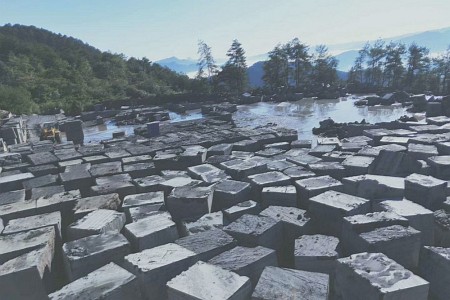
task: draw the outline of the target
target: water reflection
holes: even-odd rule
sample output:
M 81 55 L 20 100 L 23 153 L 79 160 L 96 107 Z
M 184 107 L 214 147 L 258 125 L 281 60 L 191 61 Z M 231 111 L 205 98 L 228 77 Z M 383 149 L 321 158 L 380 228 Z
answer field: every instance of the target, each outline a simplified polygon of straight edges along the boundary
M 404 115 L 409 114 L 403 106 L 391 106 L 385 107 L 381 106 L 373 107 L 358 107 L 354 106 L 354 102 L 360 98 L 352 96 L 351 97 L 329 100 L 324 100 L 304 99 L 296 102 L 286 103 L 274 103 L 262 102 L 249 105 L 238 106 L 238 110 L 234 115 L 235 123 L 241 126 L 248 126 L 253 127 L 270 123 L 274 123 L 284 127 L 296 129 L 299 133 L 299 137 L 307 139 L 312 138 L 312 128 L 319 126 L 319 122 L 329 117 L 338 122 L 349 122 L 360 121 L 364 118 L 367 122 L 374 123 L 395 120 Z

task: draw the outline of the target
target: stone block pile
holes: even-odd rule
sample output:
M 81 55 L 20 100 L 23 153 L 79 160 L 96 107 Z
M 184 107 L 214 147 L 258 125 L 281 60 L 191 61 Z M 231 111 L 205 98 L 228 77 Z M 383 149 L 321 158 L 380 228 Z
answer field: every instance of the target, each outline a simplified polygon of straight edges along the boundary
M 209 119 L 161 126 L 161 135 L 153 138 L 120 136 L 98 143 L 52 145 L 49 141 L 19 144 L 9 152 L 0 154 L 0 299 L 333 299 L 449 299 L 450 239 L 450 119 L 436 117 L 423 124 L 399 124 L 399 128 L 370 129 L 346 139 L 320 138 L 317 145 L 299 139 L 296 131 L 277 127 L 252 129 L 236 127 L 226 120 Z

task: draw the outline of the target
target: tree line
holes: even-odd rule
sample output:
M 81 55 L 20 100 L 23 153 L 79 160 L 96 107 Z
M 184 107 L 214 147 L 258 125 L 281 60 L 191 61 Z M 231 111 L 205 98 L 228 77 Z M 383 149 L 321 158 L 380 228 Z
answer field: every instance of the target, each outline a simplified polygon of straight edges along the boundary
M 146 58 L 128 58 L 121 54 L 114 54 L 107 52 L 103 52 L 76 39 L 31 26 L 15 25 L 0 26 L 0 109 L 7 110 L 20 114 L 41 113 L 50 113 L 57 108 L 61 108 L 70 114 L 77 114 L 97 103 L 104 101 L 134 99 L 142 99 L 158 95 L 166 95 L 188 93 L 204 93 L 204 86 L 196 80 L 191 79 L 152 62 Z
M 326 46 L 320 45 L 315 48 L 315 52 L 311 53 L 308 45 L 296 38 L 284 44 L 279 44 L 273 50 L 268 53 L 268 60 L 264 62 L 263 69 L 264 73 L 263 77 L 264 85 L 262 92 L 267 93 L 312 93 L 327 90 L 334 89 L 338 86 L 337 67 L 338 62 L 334 56 L 330 55 Z M 230 48 L 227 53 L 228 61 L 219 69 L 212 55 L 211 48 L 203 41 L 199 41 L 198 46 L 198 54 L 199 54 L 197 78 L 209 86 L 209 90 L 216 93 L 232 94 L 237 96 L 243 93 L 248 87 L 247 66 L 245 52 L 241 44 L 238 40 L 234 40 Z
M 349 73 L 348 84 L 348 88 L 350 92 L 386 92 L 399 90 L 403 90 L 413 93 L 422 93 L 428 91 L 437 95 L 450 93 L 450 46 L 445 53 L 432 57 L 428 48 L 414 43 L 408 46 L 402 43 L 392 42 L 388 43 L 378 40 L 373 43 L 366 43 L 364 47 L 358 51 L 358 55 Z

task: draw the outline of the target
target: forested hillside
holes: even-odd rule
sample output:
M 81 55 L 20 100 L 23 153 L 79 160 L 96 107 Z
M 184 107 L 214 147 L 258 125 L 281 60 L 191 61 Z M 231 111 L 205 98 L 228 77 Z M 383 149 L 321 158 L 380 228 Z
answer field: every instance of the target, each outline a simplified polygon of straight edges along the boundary
M 145 98 L 154 95 L 163 95 L 199 91 L 199 82 L 153 63 L 146 59 L 127 58 L 123 55 L 103 52 L 77 39 L 65 36 L 31 26 L 13 25 L 0 26 L 0 109 L 8 110 L 18 113 L 43 113 L 51 111 L 56 108 L 61 108 L 70 113 L 78 113 L 93 104 L 106 100 L 115 100 L 131 98 Z

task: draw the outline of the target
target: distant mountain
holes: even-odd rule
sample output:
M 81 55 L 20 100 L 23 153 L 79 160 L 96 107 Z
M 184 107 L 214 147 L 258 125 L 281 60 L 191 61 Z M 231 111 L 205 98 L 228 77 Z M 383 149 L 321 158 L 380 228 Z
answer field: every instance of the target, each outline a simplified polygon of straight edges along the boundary
M 387 43 L 391 41 L 400 42 L 409 45 L 415 42 L 419 45 L 428 47 L 432 54 L 440 53 L 446 50 L 450 43 L 450 27 L 442 29 L 415 33 L 382 39 Z M 344 79 L 347 77 L 347 73 L 354 63 L 359 51 L 367 41 L 356 41 L 354 42 L 330 45 L 328 47 L 331 53 L 333 53 L 339 62 L 338 66 L 338 70 L 343 71 L 338 73 L 339 78 Z M 248 57 L 247 61 L 250 66 L 248 71 L 250 85 L 257 87 L 262 85 L 263 63 L 268 57 L 267 53 Z M 173 57 L 155 62 L 177 72 L 182 73 L 189 74 L 197 71 L 196 61 L 191 59 L 180 59 Z M 224 62 L 224 58 L 220 61 Z M 312 45 L 311 49 L 315 48 Z
M 164 59 L 154 62 L 164 67 L 166 67 L 170 69 L 179 73 L 187 74 L 195 72 L 198 70 L 197 61 L 193 59 L 180 59 L 176 57 L 172 57 Z

